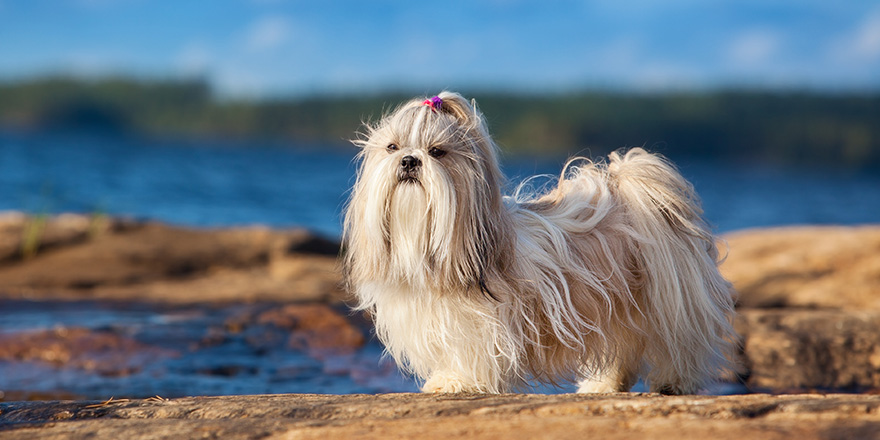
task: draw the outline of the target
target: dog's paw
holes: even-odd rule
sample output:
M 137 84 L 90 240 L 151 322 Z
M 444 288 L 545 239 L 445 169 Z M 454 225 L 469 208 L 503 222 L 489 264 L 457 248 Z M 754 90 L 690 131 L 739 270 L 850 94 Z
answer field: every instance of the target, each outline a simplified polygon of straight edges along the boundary
M 577 393 L 595 394 L 596 393 L 609 393 L 618 392 L 619 386 L 610 381 L 591 380 L 587 379 L 578 383 Z
M 458 378 L 455 375 L 447 373 L 439 373 L 431 376 L 425 383 L 421 389 L 422 392 L 427 393 L 457 393 L 477 391 L 475 387 L 471 387 L 467 386 Z
M 578 393 L 586 393 L 590 394 L 601 393 L 628 392 L 637 380 L 636 374 L 629 374 L 623 371 L 615 371 L 611 373 L 607 372 L 593 375 L 578 382 Z

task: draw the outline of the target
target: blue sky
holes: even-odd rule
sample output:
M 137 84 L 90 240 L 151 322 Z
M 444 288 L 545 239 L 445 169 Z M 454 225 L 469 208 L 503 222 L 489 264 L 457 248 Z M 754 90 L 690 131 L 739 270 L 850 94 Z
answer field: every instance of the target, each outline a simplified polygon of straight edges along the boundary
M 549 0 L 436 1 L 206 0 L 151 1 L 143 0 L 0 0 L 0 79 L 15 79 L 58 72 L 89 76 L 132 74 L 151 77 L 205 76 L 225 95 L 258 95 L 351 92 L 391 89 L 468 89 L 487 88 L 535 91 L 562 91 L 574 88 L 609 88 L 643 90 L 746 86 L 843 90 L 880 89 L 880 1 L 821 1 L 605 0 L 587 1 Z

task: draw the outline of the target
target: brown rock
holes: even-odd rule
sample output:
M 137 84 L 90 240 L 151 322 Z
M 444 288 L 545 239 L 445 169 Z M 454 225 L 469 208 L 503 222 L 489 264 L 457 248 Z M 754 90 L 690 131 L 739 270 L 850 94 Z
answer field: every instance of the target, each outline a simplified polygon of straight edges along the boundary
M 760 389 L 786 390 L 823 389 L 844 389 L 855 391 L 870 389 L 880 389 L 880 312 L 872 311 L 857 312 L 825 311 L 746 310 L 742 312 L 737 330 L 743 337 L 747 365 L 750 371 L 749 386 Z
M 797 307 L 860 310 L 868 309 L 880 310 L 880 226 L 857 227 L 795 227 L 740 231 L 724 236 L 729 246 L 729 255 L 721 267 L 722 273 L 732 282 L 739 295 L 738 305 L 743 308 L 766 308 Z
M 248 229 L 224 231 L 197 231 L 170 227 L 165 225 L 148 223 L 132 230 L 99 236 L 80 246 L 71 246 L 46 253 L 16 265 L 6 267 L 3 273 L 3 284 L 11 287 L 24 286 L 35 288 L 88 288 L 100 286 L 133 284 L 168 279 L 180 279 L 198 275 L 216 267 L 243 268 L 256 265 L 267 260 L 269 233 L 266 229 Z
M 276 231 L 263 227 L 198 230 L 153 223 L 139 223 L 71 215 L 42 219 L 8 212 L 0 217 L 0 296 L 33 299 L 99 299 L 142 300 L 181 303 L 224 301 L 337 301 L 344 297 L 339 287 L 340 279 L 336 266 L 338 243 L 318 237 L 303 230 Z M 22 236 L 39 236 L 40 241 L 29 258 L 21 258 Z M 38 233 L 28 233 L 31 224 L 45 223 Z
M 880 397 L 863 395 L 807 395 L 688 396 L 672 397 L 648 394 L 568 395 L 446 395 L 396 394 L 368 396 L 289 395 L 137 400 L 133 401 L 0 403 L 0 428 L 5 439 L 37 438 L 51 439 L 110 438 L 148 439 L 201 437 L 230 439 L 277 438 L 410 438 L 441 439 L 456 438 L 501 439 L 562 438 L 663 439 L 702 438 L 725 439 L 762 438 L 780 439 L 877 438 L 880 434 Z
M 62 214 L 54 217 L 42 216 L 28 216 L 15 211 L 0 213 L 0 261 L 26 258 L 31 258 L 40 252 L 57 247 L 78 243 L 84 241 L 93 236 L 104 233 L 110 230 L 123 228 L 128 222 L 121 220 L 116 220 L 97 215 L 91 216 L 76 214 Z
M 350 321 L 327 306 L 322 304 L 291 304 L 278 309 L 265 312 L 257 318 L 257 323 L 271 323 L 279 327 L 291 329 L 290 345 L 292 348 L 305 349 L 314 357 L 321 357 L 327 355 L 350 353 L 361 347 L 365 342 L 363 334 Z
M 38 361 L 59 367 L 72 368 L 93 371 L 106 376 L 123 376 L 137 371 L 145 364 L 158 358 L 176 356 L 175 352 L 169 350 L 142 344 L 130 338 L 107 331 L 95 331 L 83 328 L 54 328 L 56 329 L 19 333 L 9 333 L 0 335 L 0 360 L 13 361 Z
M 880 388 L 880 330 L 880 226 L 856 227 L 795 227 L 742 231 L 725 236 L 730 253 L 721 267 L 723 274 L 732 281 L 738 293 L 739 319 L 736 327 L 744 341 L 744 361 L 751 371 L 747 384 L 753 388 L 781 390 L 834 389 L 863 390 Z

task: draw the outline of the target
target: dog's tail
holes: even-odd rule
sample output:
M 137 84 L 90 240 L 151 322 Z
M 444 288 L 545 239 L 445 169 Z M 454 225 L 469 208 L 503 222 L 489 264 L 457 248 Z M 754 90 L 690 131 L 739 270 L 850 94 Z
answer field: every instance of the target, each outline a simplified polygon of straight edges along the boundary
M 629 222 L 637 234 L 637 264 L 643 279 L 642 293 L 646 310 L 642 311 L 647 321 L 648 340 L 645 349 L 645 357 L 652 368 L 648 378 L 652 391 L 691 394 L 706 385 L 729 367 L 735 336 L 731 322 L 734 311 L 732 288 L 718 271 L 718 252 L 714 238 L 702 216 L 702 209 L 691 184 L 664 158 L 635 147 L 624 154 L 611 153 L 607 170 L 617 193 L 627 207 Z

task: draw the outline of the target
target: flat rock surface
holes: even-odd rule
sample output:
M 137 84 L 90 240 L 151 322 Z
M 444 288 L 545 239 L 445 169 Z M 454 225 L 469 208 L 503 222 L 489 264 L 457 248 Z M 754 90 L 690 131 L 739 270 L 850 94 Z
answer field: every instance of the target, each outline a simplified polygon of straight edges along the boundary
M 739 439 L 747 438 L 808 439 L 880 438 L 880 395 L 793 395 L 697 396 L 673 397 L 650 394 L 568 395 L 447 395 L 389 394 L 385 395 L 292 395 L 205 397 L 98 402 L 17 402 L 0 404 L 0 437 L 7 439 L 63 439 L 108 438 L 146 439 L 195 438 L 252 439 L 418 438 L 433 439 L 464 438 L 487 439 L 575 438 L 589 437 L 677 439 L 688 438 Z
M 344 299 L 336 259 L 340 244 L 301 230 L 274 230 L 261 226 L 223 229 L 192 229 L 156 223 L 68 214 L 50 218 L 30 217 L 17 213 L 0 214 L 0 296 L 15 299 L 74 299 L 135 300 L 180 304 L 213 302 L 298 301 L 338 302 Z
M 732 282 L 739 295 L 738 304 L 740 308 L 826 308 L 856 310 L 880 310 L 880 225 L 856 227 L 789 227 L 739 231 L 723 236 L 729 247 L 728 259 L 721 265 L 722 274 Z

